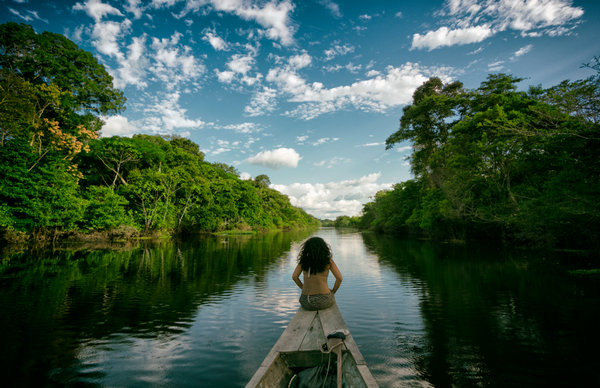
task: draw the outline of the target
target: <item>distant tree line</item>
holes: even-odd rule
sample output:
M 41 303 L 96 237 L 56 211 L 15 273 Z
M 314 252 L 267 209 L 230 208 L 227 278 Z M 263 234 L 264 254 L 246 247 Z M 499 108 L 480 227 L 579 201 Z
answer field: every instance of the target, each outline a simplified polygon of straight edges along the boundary
M 432 78 L 414 91 L 412 104 L 404 107 L 399 130 L 387 138 L 387 149 L 407 140 L 414 148 L 409 158 L 414 179 L 396 184 L 391 190 L 378 192 L 372 201 L 365 205 L 358 224 L 361 228 L 403 235 L 416 235 L 447 239 L 463 239 L 480 238 L 544 246 L 579 248 L 597 246 L 600 238 L 600 60 L 596 58 L 586 66 L 596 70 L 596 75 L 583 80 L 563 82 L 547 89 L 538 86 L 532 87 L 526 92 L 517 90 L 517 84 L 523 80 L 506 74 L 489 75 L 478 89 L 466 90 L 460 82 L 444 83 L 438 78 Z
M 206 162 L 198 145 L 185 138 L 138 135 L 129 138 L 121 137 L 97 138 L 102 122 L 99 117 L 122 112 L 126 101 L 123 93 L 112 86 L 112 78 L 90 53 L 80 49 L 64 36 L 48 32 L 38 34 L 26 24 L 7 23 L 0 26 L 0 232 L 18 231 L 36 234 L 76 231 L 84 232 L 113 230 L 125 227 L 148 233 L 159 230 L 173 232 L 296 228 L 318 225 L 318 220 L 290 204 L 288 197 L 268 187 L 270 183 L 267 175 L 261 175 L 252 180 L 241 180 L 233 167 L 222 164 Z

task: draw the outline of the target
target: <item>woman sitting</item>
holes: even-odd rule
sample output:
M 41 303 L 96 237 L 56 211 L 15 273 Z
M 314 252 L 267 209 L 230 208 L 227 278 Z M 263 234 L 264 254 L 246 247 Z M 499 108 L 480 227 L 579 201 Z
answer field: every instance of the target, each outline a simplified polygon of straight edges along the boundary
M 321 237 L 311 237 L 302 246 L 298 258 L 298 263 L 292 275 L 294 282 L 303 290 L 299 300 L 302 307 L 308 310 L 320 310 L 325 309 L 333 305 L 335 301 L 334 295 L 340 286 L 342 281 L 342 276 L 337 266 L 332 258 L 332 254 L 330 249 L 326 242 Z M 333 288 L 330 290 L 327 282 L 328 275 L 330 270 L 336 279 Z M 304 284 L 300 279 L 301 272 L 303 274 Z

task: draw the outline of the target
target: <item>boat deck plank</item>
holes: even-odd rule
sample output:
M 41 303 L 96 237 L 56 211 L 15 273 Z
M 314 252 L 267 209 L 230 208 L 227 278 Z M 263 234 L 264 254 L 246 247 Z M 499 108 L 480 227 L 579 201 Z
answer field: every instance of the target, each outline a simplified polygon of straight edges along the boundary
M 308 329 L 300 346 L 298 350 L 304 351 L 320 349 L 321 345 L 327 341 L 324 332 L 319 314 L 317 313 L 311 325 Z
M 320 316 L 324 332 L 328 334 L 337 330 L 347 328 L 337 304 L 328 309 L 319 311 Z M 353 339 L 351 333 L 344 341 L 346 348 L 352 353 L 357 365 L 366 365 L 366 361 L 360 352 L 356 343 Z

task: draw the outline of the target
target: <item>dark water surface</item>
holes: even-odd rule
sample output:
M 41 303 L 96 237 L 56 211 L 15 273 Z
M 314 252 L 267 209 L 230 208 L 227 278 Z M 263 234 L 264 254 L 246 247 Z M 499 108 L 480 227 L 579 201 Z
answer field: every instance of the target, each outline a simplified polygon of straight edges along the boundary
M 74 249 L 51 252 L 25 252 L 3 256 L 0 266 L 0 386 L 97 386 L 120 387 L 164 386 L 185 387 L 243 387 L 295 313 L 299 291 L 290 279 L 299 245 L 308 233 L 280 233 L 261 236 L 198 237 L 181 243 L 143 244 L 118 250 L 98 249 Z M 336 297 L 347 324 L 380 386 L 495 387 L 600 386 L 600 279 L 569 276 L 564 268 L 540 256 L 501 252 L 489 247 L 457 246 L 410 241 L 332 229 L 321 229 L 316 233 L 328 241 L 345 279 Z

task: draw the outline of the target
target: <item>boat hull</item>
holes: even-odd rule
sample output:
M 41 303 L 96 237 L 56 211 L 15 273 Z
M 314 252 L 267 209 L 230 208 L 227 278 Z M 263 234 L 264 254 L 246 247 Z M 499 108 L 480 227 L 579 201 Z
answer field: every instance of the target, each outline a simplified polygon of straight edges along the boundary
M 342 347 L 342 373 L 345 383 L 352 387 L 366 387 L 370 388 L 378 386 L 356 344 L 348 330 L 337 304 L 327 309 L 316 311 L 310 311 L 300 308 L 245 388 L 264 387 L 288 387 L 290 380 L 301 370 L 329 363 L 334 374 L 337 360 L 335 354 L 326 354 L 321 351 L 323 343 L 327 343 L 327 334 L 337 331 L 345 331 L 347 334 Z

